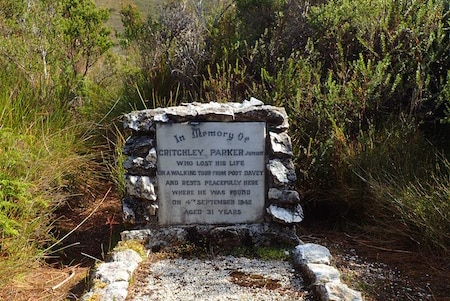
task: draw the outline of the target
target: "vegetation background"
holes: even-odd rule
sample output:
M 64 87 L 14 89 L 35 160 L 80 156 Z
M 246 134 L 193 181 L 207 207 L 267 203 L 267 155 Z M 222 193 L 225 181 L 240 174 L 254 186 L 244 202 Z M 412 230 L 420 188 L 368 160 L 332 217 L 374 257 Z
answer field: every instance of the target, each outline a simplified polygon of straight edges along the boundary
M 211 1 L 177 0 L 132 1 L 90 0 L 0 0 L 0 283 L 5 283 L 58 251 L 60 241 L 54 231 L 55 209 L 80 195 L 95 194 L 98 186 L 106 181 L 114 181 L 119 192 L 123 193 L 121 150 L 124 140 L 119 117 L 130 110 L 175 105 L 182 102 L 241 101 L 252 96 L 274 105 L 285 107 L 289 114 L 298 176 L 298 191 L 302 194 L 307 220 L 323 220 L 337 229 L 367 233 L 388 245 L 435 256 L 448 254 L 450 246 L 450 163 L 448 159 L 450 110 L 450 33 L 449 2 L 444 0 L 373 1 L 361 0 L 215 0 Z

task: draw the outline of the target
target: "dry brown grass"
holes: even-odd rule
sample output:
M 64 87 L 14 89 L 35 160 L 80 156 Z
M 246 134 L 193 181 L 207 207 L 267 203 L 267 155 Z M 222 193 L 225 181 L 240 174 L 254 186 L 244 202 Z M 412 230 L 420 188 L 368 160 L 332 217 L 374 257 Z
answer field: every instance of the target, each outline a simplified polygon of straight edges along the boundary
M 84 282 L 89 272 L 89 268 L 76 266 L 73 267 L 57 268 L 47 265 L 44 265 L 35 267 L 17 277 L 14 278 L 0 287 L 0 300 L 11 301 L 52 300 L 56 301 L 60 300 L 75 299 L 75 295 L 72 299 L 71 295 L 77 292 L 70 293 L 72 290 L 76 290 L 78 284 Z M 68 281 L 61 286 L 55 289 L 51 289 L 68 278 L 74 272 L 74 276 Z
M 68 300 L 78 300 L 87 288 L 89 271 L 94 263 L 91 259 L 82 254 L 83 253 L 102 259 L 104 254 L 108 252 L 111 236 L 110 227 L 107 223 L 108 218 L 114 217 L 118 218 L 121 210 L 120 199 L 115 193 L 109 194 L 99 194 L 96 198 L 86 197 L 82 200 L 74 199 L 58 209 L 57 214 L 59 218 L 55 223 L 55 232 L 62 236 L 70 231 L 75 230 L 55 248 L 73 245 L 72 247 L 51 254 L 54 258 L 48 259 L 49 264 L 38 260 L 33 261 L 27 266 L 23 265 L 24 260 L 20 258 L 16 260 L 7 262 L 0 259 L 0 300 L 4 301 L 47 300 L 51 301 Z M 113 235 L 117 235 L 120 225 L 113 225 Z M 68 282 L 61 283 L 69 278 Z

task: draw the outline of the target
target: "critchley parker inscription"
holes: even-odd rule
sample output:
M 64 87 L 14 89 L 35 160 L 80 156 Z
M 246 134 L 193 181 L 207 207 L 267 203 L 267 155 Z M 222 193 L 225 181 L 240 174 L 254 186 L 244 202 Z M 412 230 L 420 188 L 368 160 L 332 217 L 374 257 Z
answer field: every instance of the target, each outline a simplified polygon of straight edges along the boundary
M 189 224 L 228 224 L 261 222 L 264 216 L 265 200 L 265 154 L 264 150 L 265 140 L 265 122 L 242 122 L 238 123 L 204 122 L 205 123 L 157 124 L 156 129 L 158 164 L 158 191 L 159 204 L 158 219 L 160 225 Z

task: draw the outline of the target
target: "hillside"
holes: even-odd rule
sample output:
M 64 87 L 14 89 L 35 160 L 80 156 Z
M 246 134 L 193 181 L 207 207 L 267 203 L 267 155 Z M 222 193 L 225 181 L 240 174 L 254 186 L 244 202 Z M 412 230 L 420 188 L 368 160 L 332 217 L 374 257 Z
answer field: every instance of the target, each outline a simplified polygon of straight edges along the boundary
M 157 6 L 168 1 L 162 0 L 139 0 L 133 1 L 127 0 L 129 1 L 109 0 L 94 0 L 98 7 L 105 8 L 109 9 L 110 15 L 110 19 L 107 23 L 116 31 L 123 31 L 123 26 L 121 20 L 120 13 L 121 7 L 121 3 L 134 3 L 139 9 L 144 17 L 150 16 L 154 17 Z
M 126 136 L 122 129 L 121 117 L 132 110 L 171 106 L 192 102 L 237 102 L 254 97 L 270 105 L 284 107 L 288 115 L 296 175 L 295 188 L 299 193 L 306 217 L 298 231 L 303 240 L 326 244 L 344 260 L 353 276 L 349 281 L 362 287 L 369 300 L 377 300 L 377 293 L 386 283 L 372 286 L 353 269 L 356 263 L 369 268 L 374 265 L 351 261 L 357 255 L 366 257 L 369 263 L 387 263 L 380 270 L 398 270 L 408 277 L 400 286 L 422 287 L 433 300 L 449 300 L 450 236 L 450 18 L 447 0 L 386 1 L 382 0 L 292 1 L 286 0 L 163 0 L 135 1 L 137 7 L 124 1 L 124 25 L 120 17 L 120 0 L 95 0 L 101 10 L 90 0 L 0 1 L 0 300 L 46 299 L 42 295 L 79 264 L 87 270 L 97 256 L 102 260 L 113 245 L 120 228 L 120 199 L 125 189 L 122 151 Z M 393 288 L 379 300 L 415 300 L 407 293 L 400 299 Z M 38 283 L 33 282 L 43 267 L 52 275 Z M 62 296 L 48 299 L 63 300 L 73 287 L 55 293 Z M 83 282 L 79 278 L 76 287 L 83 289 Z M 114 31 L 121 31 L 119 44 Z M 170 2 L 163 11 L 157 7 Z

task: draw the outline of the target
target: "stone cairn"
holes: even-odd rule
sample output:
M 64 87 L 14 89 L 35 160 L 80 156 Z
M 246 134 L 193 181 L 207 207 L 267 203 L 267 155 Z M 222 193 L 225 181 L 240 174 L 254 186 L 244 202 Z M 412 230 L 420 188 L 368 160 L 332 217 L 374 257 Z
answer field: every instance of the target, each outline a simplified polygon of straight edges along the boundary
M 281 243 L 295 245 L 293 252 L 294 267 L 301 273 L 320 301 L 362 301 L 361 293 L 351 289 L 340 281 L 340 272 L 330 264 L 332 257 L 327 248 L 319 245 L 302 243 L 295 233 L 295 225 L 303 219 L 303 214 L 298 193 L 294 189 L 295 175 L 291 142 L 287 132 L 289 126 L 285 109 L 266 105 L 255 99 L 241 103 L 213 103 L 203 104 L 195 103 L 166 108 L 138 111 L 125 115 L 124 127 L 132 132 L 122 151 L 127 157 L 124 163 L 127 196 L 123 200 L 123 220 L 135 229 L 121 232 L 121 241 L 134 240 L 144 241 L 147 248 L 154 250 L 188 242 L 207 242 L 209 248 L 218 245 L 222 251 L 224 247 L 233 247 L 245 245 L 256 246 Z M 191 121 L 237 122 L 262 121 L 266 122 L 267 128 L 265 147 L 266 193 L 264 222 L 257 224 L 233 225 L 194 225 L 159 227 L 157 219 L 158 204 L 157 181 L 156 123 L 179 123 Z M 126 299 L 129 282 L 141 259 L 137 253 L 131 250 L 114 251 L 111 261 L 100 264 L 92 277 L 93 286 L 81 299 L 86 301 L 94 299 L 105 301 Z
M 158 203 L 157 180 L 156 123 L 209 122 L 266 122 L 267 131 L 266 136 L 266 204 L 265 223 L 257 225 L 232 226 L 232 230 L 228 227 L 194 226 L 197 232 L 210 232 L 212 227 L 214 232 L 208 234 L 216 238 L 224 234 L 223 231 L 236 233 L 237 237 L 254 237 L 252 243 L 263 240 L 260 234 L 264 233 L 269 237 L 281 239 L 286 238 L 284 242 L 298 243 L 295 233 L 294 225 L 302 221 L 303 213 L 298 192 L 294 190 L 296 175 L 292 159 L 293 155 L 291 141 L 287 131 L 289 126 L 287 114 L 284 108 L 267 105 L 258 100 L 253 98 L 242 103 L 191 103 L 173 107 L 152 109 L 132 112 L 124 116 L 124 129 L 131 131 L 131 135 L 127 140 L 123 149 L 123 154 L 127 156 L 123 165 L 126 171 L 125 179 L 127 196 L 123 200 L 123 214 L 124 222 L 136 228 L 158 228 L 157 217 Z M 241 238 L 235 243 L 242 243 Z

